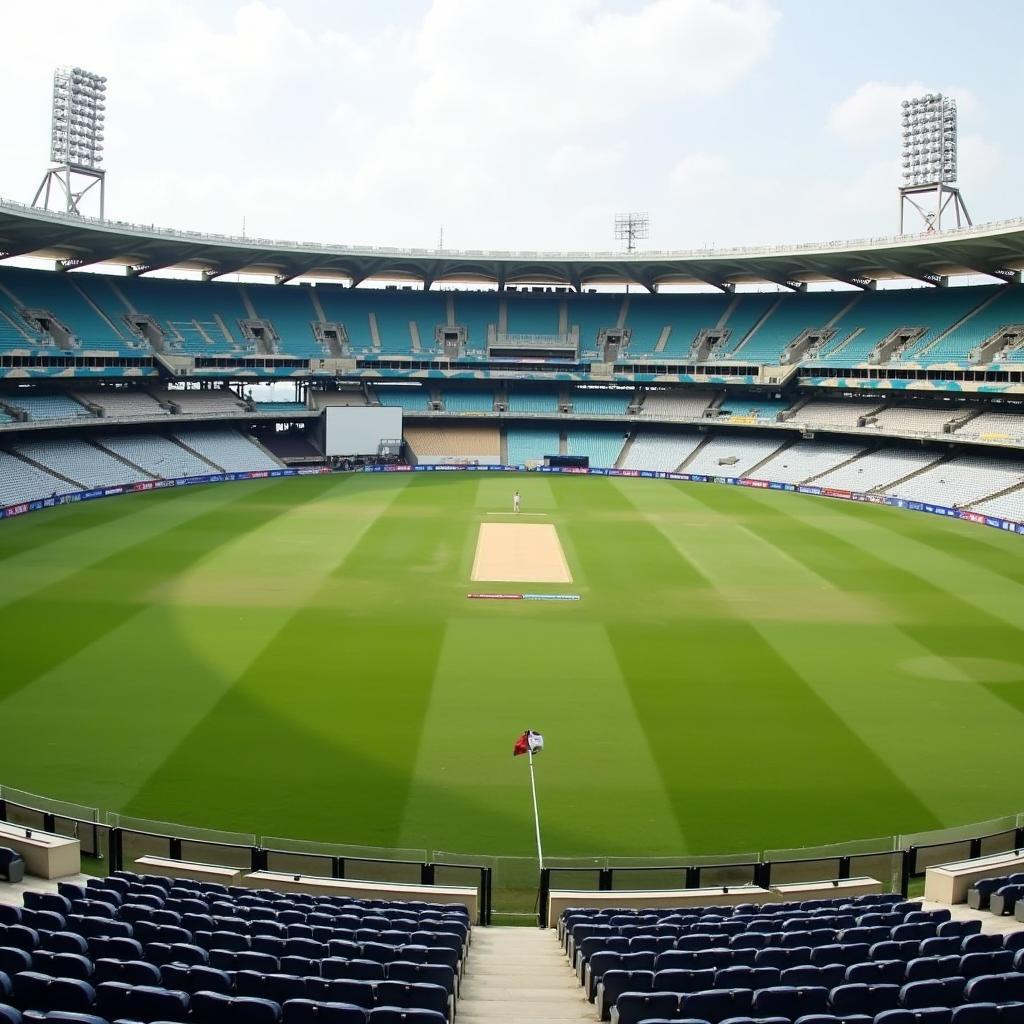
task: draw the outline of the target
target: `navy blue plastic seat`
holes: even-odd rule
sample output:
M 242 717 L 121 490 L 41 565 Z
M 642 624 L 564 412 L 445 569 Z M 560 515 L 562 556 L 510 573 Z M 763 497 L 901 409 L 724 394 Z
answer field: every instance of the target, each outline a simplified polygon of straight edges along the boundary
M 95 975 L 96 983 L 111 981 L 119 981 L 134 985 L 146 985 L 158 987 L 162 984 L 161 970 L 155 965 L 141 960 L 123 960 L 100 958 L 95 961 Z
M 998 1021 L 1000 1008 L 994 1003 L 967 1003 L 951 1010 L 951 1018 L 952 1024 L 991 1024 Z
M 1007 933 L 1004 937 L 1004 948 L 1015 952 L 1024 949 L 1024 930 Z
M 59 893 L 31 891 L 25 891 L 22 898 L 25 907 L 29 909 L 50 911 L 55 912 L 65 917 L 71 913 L 72 901 Z
M 972 934 L 976 934 L 980 932 L 982 923 L 980 920 L 949 920 L 941 923 L 938 928 L 937 936 L 941 938 L 954 936 L 961 937 Z
M 901 924 L 892 928 L 890 936 L 893 941 L 900 941 L 911 940 L 922 942 L 926 939 L 937 937 L 939 922 L 927 921 L 919 921 L 921 922 Z
M 872 960 L 899 960 L 905 962 L 922 955 L 921 950 L 922 943 L 915 940 L 909 940 L 899 941 L 888 940 L 871 945 L 868 956 Z M 930 939 L 927 942 L 935 942 L 940 940 Z
M 929 1007 L 917 1009 L 897 1009 L 886 1011 L 876 1016 L 873 1024 L 951 1024 L 953 1011 L 949 1008 L 943 1007 Z
M 753 999 L 753 1012 L 759 1016 L 780 1016 L 793 1019 L 812 1013 L 827 1012 L 828 1006 L 829 990 L 823 987 L 813 986 L 796 987 L 788 986 L 777 986 L 754 992 Z
M 650 992 L 654 990 L 654 971 L 636 971 L 610 970 L 606 971 L 597 987 L 595 995 L 598 1012 L 602 1020 L 609 1020 L 611 1006 L 615 1005 L 619 996 L 625 992 Z M 709 972 L 713 980 L 714 972 Z
M 55 953 L 48 951 L 37 950 L 32 956 L 32 967 L 35 971 L 57 977 L 75 978 L 79 980 L 90 981 L 94 973 L 93 963 L 86 957 L 80 954 L 70 953 Z
M 981 952 L 964 954 L 960 960 L 960 974 L 967 979 L 989 974 L 1000 974 L 1014 971 L 1014 953 L 1004 949 L 992 952 Z
M 387 966 L 374 961 L 359 959 L 347 960 L 340 958 L 328 958 L 320 962 L 321 972 L 325 978 L 354 980 L 359 981 L 381 981 L 386 979 Z M 449 968 L 453 975 L 455 970 Z
M 449 994 L 442 986 L 434 984 L 390 981 L 378 982 L 375 987 L 374 1000 L 375 1005 L 414 1009 L 432 1010 L 447 1015 Z
M 717 1022 L 722 1021 L 730 1017 L 750 1016 L 754 994 L 748 989 L 715 989 L 683 995 L 680 1000 L 681 1016 Z
M 840 964 L 844 966 L 869 960 L 869 946 L 862 943 L 837 943 L 818 947 L 811 952 L 811 964 L 820 966 L 832 964 Z
M 617 999 L 615 1005 L 619 1024 L 639 1024 L 639 1022 L 655 1018 L 676 1019 L 680 1005 L 680 996 L 673 992 L 624 992 Z
M 116 937 L 104 937 L 92 936 L 87 939 L 89 956 L 95 960 L 101 958 L 123 960 L 139 960 L 145 958 L 142 944 L 134 938 Z
M 54 977 L 31 971 L 15 975 L 12 980 L 12 1002 L 22 1010 L 67 1010 L 86 1013 L 92 1006 L 97 992 L 89 983 L 80 980 Z
M 1009 974 L 983 976 L 969 980 L 965 987 L 965 1002 L 994 1002 L 999 1003 L 1024 1002 L 1024 974 L 1017 972 Z
M 718 973 L 714 968 L 698 969 L 671 969 L 654 972 L 651 991 L 666 992 L 685 994 L 712 989 Z
M 234 976 L 226 972 L 202 965 L 168 964 L 161 969 L 161 974 L 164 985 L 168 988 L 192 994 L 201 991 L 207 991 L 230 995 L 234 990 Z
M 863 963 L 851 965 L 846 969 L 844 983 L 884 984 L 892 984 L 899 985 L 904 983 L 906 966 L 902 960 L 874 960 Z
M 906 1009 L 919 1009 L 929 1007 L 953 1007 L 964 1001 L 965 978 L 960 977 L 947 978 L 913 982 L 904 985 L 900 991 L 900 1002 Z
M 307 982 L 307 997 L 318 1001 L 350 1003 L 370 1010 L 375 1004 L 373 983 L 343 979 L 309 978 Z
M 824 987 L 829 990 L 844 982 L 846 968 L 840 964 L 828 965 L 800 965 L 780 971 L 778 984 L 797 987 L 812 986 Z
M 897 1008 L 899 1004 L 900 987 L 896 985 L 880 984 L 876 985 L 858 984 L 845 984 L 830 990 L 830 1007 L 833 1013 L 842 1016 L 853 1014 L 876 1015 L 887 1009 Z
M 368 1024 L 445 1024 L 446 1019 L 443 1015 L 433 1011 L 404 1009 L 392 1007 L 379 1007 L 372 1010 L 368 1016 Z
M 844 944 L 865 944 L 869 946 L 877 942 L 896 937 L 891 934 L 891 929 L 886 927 L 855 927 L 842 930 L 837 936 L 837 942 Z
M 780 985 L 780 972 L 777 968 L 765 967 L 734 966 L 715 971 L 713 988 L 746 988 L 754 991 Z
M 274 1024 L 281 1019 L 282 1012 L 280 1005 L 273 1001 L 251 997 L 233 997 L 211 992 L 197 992 L 190 1001 L 191 1020 L 199 1024 Z
M 757 967 L 773 967 L 781 970 L 790 967 L 813 962 L 813 950 L 809 947 L 800 946 L 791 948 L 769 947 L 757 951 L 754 962 Z
M 387 979 L 407 983 L 424 983 L 437 985 L 445 989 L 449 996 L 454 996 L 456 981 L 454 970 L 444 965 L 419 964 L 402 961 L 397 961 L 387 965 Z
M 317 976 L 321 974 L 321 960 L 294 956 L 282 956 L 279 961 L 279 972 L 303 976 Z
M 166 964 L 205 965 L 209 963 L 210 955 L 206 950 L 196 945 L 180 944 L 149 943 L 144 947 L 145 959 L 159 966 Z
M 156 986 L 139 986 L 116 982 L 104 982 L 96 987 L 96 1011 L 110 1020 L 120 1019 L 147 1021 L 182 1021 L 187 1019 L 189 1000 L 185 993 Z
M 396 960 L 402 959 L 400 947 L 373 942 L 366 942 L 361 945 L 361 958 L 373 960 L 383 964 L 387 964 Z M 289 952 L 291 952 L 291 941 L 299 941 L 303 942 L 308 940 L 289 940 Z
M 250 951 L 243 951 L 235 954 L 235 970 L 257 971 L 263 973 L 273 973 L 278 971 L 279 967 L 278 958 L 269 954 Z
M 906 964 L 905 979 L 908 982 L 939 979 L 961 975 L 961 956 L 940 956 L 916 958 Z
M 986 952 L 994 952 L 1003 949 L 1002 935 L 990 933 L 979 933 L 963 937 L 960 941 L 960 952 L 964 954 Z
M 88 945 L 84 937 L 72 932 L 54 932 L 41 937 L 38 948 L 42 950 L 48 950 L 54 952 L 65 952 L 88 955 Z
M 0 1024 L 22 1024 L 22 1016 L 19 1010 L 5 1003 L 0 1003 Z
M 31 970 L 33 965 L 34 954 L 20 948 L 8 947 L 0 947 L 0 972 L 10 977 L 19 972 Z
M 997 916 L 1013 915 L 1018 900 L 1024 899 L 1024 884 L 1013 884 L 1004 886 L 991 893 L 989 911 Z
M 290 1000 L 283 1005 L 283 1024 L 365 1024 L 367 1017 L 367 1010 L 350 1004 L 321 1002 L 305 999 Z
M 5 926 L 0 926 L 0 945 L 22 949 L 30 952 L 40 944 L 40 936 L 38 932 L 21 924 L 13 924 Z

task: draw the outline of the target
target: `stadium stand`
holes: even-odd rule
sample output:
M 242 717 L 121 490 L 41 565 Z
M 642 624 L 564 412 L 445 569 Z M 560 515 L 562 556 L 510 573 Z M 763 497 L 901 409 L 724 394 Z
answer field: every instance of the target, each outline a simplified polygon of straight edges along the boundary
M 209 430 L 197 430 L 176 434 L 176 440 L 198 454 L 218 468 L 227 472 L 246 472 L 278 469 L 281 465 L 255 442 L 233 431 Z
M 204 475 L 216 472 L 208 463 L 168 438 L 158 435 L 146 435 L 117 434 L 96 438 L 98 444 L 155 477 L 170 478 Z
M 726 397 L 717 408 L 718 418 L 727 419 L 736 422 L 752 422 L 756 421 L 775 422 L 781 413 L 788 409 L 791 403 L 787 400 L 762 398 L 743 399 Z
M 405 439 L 418 463 L 459 462 L 474 462 L 493 465 L 501 464 L 501 448 L 500 433 L 496 425 L 480 424 L 459 424 L 432 423 L 423 425 L 407 424 L 404 429 Z
M 545 295 L 528 295 L 513 292 L 508 294 L 505 299 L 507 312 L 507 334 L 514 334 L 544 336 L 553 336 L 559 334 L 560 318 L 562 300 L 559 296 Z
M 429 390 L 423 387 L 396 386 L 376 385 L 372 390 L 381 406 L 398 407 L 411 411 L 427 411 L 430 407 L 431 402 Z
M 332 406 L 364 406 L 368 404 L 368 400 L 361 388 L 355 387 L 334 391 L 310 390 L 314 409 L 320 409 Z
M 557 392 L 550 390 L 546 390 L 521 386 L 509 389 L 507 405 L 509 412 L 528 413 L 546 413 L 559 411 L 559 398 Z
M 625 415 L 634 398 L 633 390 L 578 388 L 573 389 L 571 396 L 572 411 L 577 414 L 598 415 Z
M 683 910 L 630 909 L 567 910 L 558 921 L 559 936 L 587 998 L 596 1003 L 597 1017 L 620 1024 L 638 1024 L 645 1020 L 773 1022 L 896 1024 L 905 1021 L 986 1021 L 1020 1018 L 1024 984 L 1018 938 L 986 935 L 987 952 L 974 952 L 982 923 L 951 920 L 948 909 L 926 911 L 897 894 L 854 898 L 732 907 L 688 907 Z
M 879 430 L 903 433 L 941 434 L 944 425 L 962 413 L 962 409 L 949 402 L 933 405 L 918 403 L 911 405 L 896 405 L 888 407 L 868 419 L 868 425 Z
M 777 362 L 786 346 L 806 330 L 814 328 L 823 328 L 836 318 L 851 301 L 850 292 L 818 292 L 800 296 L 782 295 L 768 317 L 743 343 L 732 350 L 731 357 L 759 362 Z
M 684 467 L 684 471 L 690 474 L 729 477 L 743 477 L 780 448 L 784 439 L 775 437 L 744 437 L 728 434 L 710 438 Z
M 34 393 L 30 394 L 17 393 L 12 396 L 4 398 L 4 402 L 13 409 L 25 412 L 30 420 L 70 420 L 92 416 L 89 410 L 70 397 L 62 395 Z
M 688 391 L 684 393 L 676 391 L 658 391 L 646 390 L 643 395 L 638 415 L 659 418 L 701 418 L 716 396 L 716 393 L 708 391 Z
M 248 284 L 240 286 L 243 297 L 247 299 L 255 315 L 253 319 L 270 320 L 278 336 L 277 350 L 281 353 L 298 357 L 313 358 L 322 357 L 328 354 L 326 349 L 316 338 L 313 332 L 313 323 L 319 318 L 312 300 L 312 289 L 307 286 L 284 287 L 273 285 Z
M 7 953 L 0 976 L 0 1000 L 20 1016 L 0 1012 L 0 1021 L 32 1019 L 103 1021 L 287 1022 L 318 1020 L 368 1024 L 444 1024 L 453 1020 L 460 983 L 470 949 L 471 923 L 464 905 L 358 899 L 233 888 L 218 884 L 117 871 L 113 877 L 89 879 L 86 885 L 62 882 L 57 893 L 25 893 L 23 907 L 13 907 L 0 929 L 0 947 Z
M 492 412 L 494 408 L 494 391 L 480 389 L 482 390 L 442 390 L 441 395 L 444 411 L 457 413 L 484 412 Z
M 590 467 L 610 468 L 615 465 L 623 446 L 625 438 L 622 432 L 609 428 L 603 430 L 599 428 L 570 428 L 566 435 L 566 454 L 588 457 Z
M 236 414 L 247 409 L 246 403 L 233 391 L 228 388 L 218 388 L 201 390 L 192 388 L 182 388 L 180 389 L 169 389 L 159 394 L 159 398 L 168 402 L 177 407 L 182 413 L 210 415 L 219 414 Z
M 965 507 L 1024 483 L 1024 461 L 1018 459 L 1014 461 L 962 456 L 938 464 L 902 484 L 887 488 L 887 492 L 895 496 L 922 502 L 940 504 L 949 507 Z
M 592 294 L 572 294 L 566 297 L 569 323 L 578 326 L 580 350 L 583 355 L 596 354 L 598 341 L 601 331 L 616 328 L 623 308 L 624 296 L 616 294 L 596 293 Z
M 263 414 L 281 414 L 304 413 L 309 411 L 308 407 L 302 402 L 272 401 L 259 401 L 255 403 L 256 412 Z
M 147 391 L 131 388 L 106 388 L 99 390 L 77 392 L 72 396 L 83 405 L 97 405 L 102 411 L 102 415 L 107 418 L 145 418 L 170 415 L 170 409 L 163 405 Z
M 865 446 L 854 443 L 837 443 L 813 441 L 800 441 L 789 446 L 767 460 L 759 469 L 759 475 L 766 479 L 777 482 L 798 484 L 827 472 L 861 454 Z
M 530 462 L 542 460 L 546 455 L 560 454 L 560 434 L 558 430 L 539 427 L 508 427 L 507 432 L 507 464 L 512 465 L 524 465 Z
M 991 411 L 982 413 L 967 420 L 955 429 L 958 435 L 997 442 L 1010 441 L 1024 441 L 1024 412 L 1003 412 Z
M 933 452 L 912 449 L 890 448 L 871 452 L 846 465 L 834 469 L 813 480 L 814 486 L 865 493 L 876 490 L 882 490 L 935 462 L 939 455 Z
M 69 493 L 82 488 L 57 477 L 7 452 L 0 450 L 0 505 L 12 505 L 57 494 Z
M 128 465 L 107 452 L 82 440 L 67 438 L 42 440 L 22 441 L 12 447 L 16 453 L 80 485 L 80 489 L 144 481 L 152 478 L 148 474 Z
M 692 345 L 701 330 L 715 327 L 728 310 L 730 300 L 725 296 L 700 294 L 687 296 L 674 294 L 656 295 L 629 295 L 628 312 L 624 324 L 633 331 L 628 350 L 629 357 L 658 354 L 672 359 L 683 359 L 689 355 Z M 662 339 L 665 331 L 669 332 L 663 344 Z
M 787 418 L 787 422 L 813 426 L 855 427 L 866 417 L 878 410 L 882 404 L 882 400 L 811 400 L 794 410 L 792 416 Z
M 644 431 L 636 433 L 625 449 L 620 469 L 649 470 L 664 472 L 676 472 L 680 466 L 704 440 L 704 435 L 669 434 Z

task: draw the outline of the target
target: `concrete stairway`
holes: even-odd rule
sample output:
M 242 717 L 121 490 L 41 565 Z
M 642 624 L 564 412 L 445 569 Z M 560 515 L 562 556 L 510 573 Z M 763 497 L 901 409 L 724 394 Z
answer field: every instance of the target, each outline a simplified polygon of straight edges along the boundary
M 456 1019 L 459 1024 L 550 1024 L 579 1021 L 596 1022 L 596 1011 L 586 1000 L 557 940 L 555 931 L 524 927 L 475 928 L 466 973 L 462 981 Z

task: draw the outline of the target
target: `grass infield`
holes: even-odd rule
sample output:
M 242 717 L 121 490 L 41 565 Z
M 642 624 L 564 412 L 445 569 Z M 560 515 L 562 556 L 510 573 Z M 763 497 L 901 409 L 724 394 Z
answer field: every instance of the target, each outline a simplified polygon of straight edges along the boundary
M 301 478 L 143 494 L 31 515 L 0 527 L 1 718 L 0 779 L 11 786 L 143 817 L 290 838 L 467 853 L 529 855 L 534 847 L 526 764 L 510 755 L 514 738 L 528 726 L 546 734 L 537 779 L 547 854 L 718 854 L 880 836 L 970 822 L 1024 809 L 1024 544 L 1014 536 L 899 510 L 738 488 L 629 479 L 419 474 Z M 581 594 L 580 602 L 467 601 L 479 524 L 507 509 L 518 486 L 525 510 L 556 526 L 573 584 L 488 584 L 486 590 Z

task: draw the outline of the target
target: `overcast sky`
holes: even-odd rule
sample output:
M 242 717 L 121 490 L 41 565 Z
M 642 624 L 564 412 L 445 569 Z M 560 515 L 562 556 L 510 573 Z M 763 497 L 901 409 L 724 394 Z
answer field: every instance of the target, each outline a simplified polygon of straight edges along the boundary
M 286 239 L 435 247 L 442 227 L 446 248 L 613 249 L 612 217 L 630 208 L 650 212 L 652 249 L 851 238 L 896 233 L 899 172 L 899 101 L 924 90 L 946 90 L 960 101 L 960 182 L 975 223 L 1024 214 L 1018 183 L 1024 159 L 1016 102 L 1024 84 L 1024 4 L 976 5 L 940 0 L 924 5 L 903 0 L 429 0 L 95 0 L 91 2 L 3 2 L 4 61 L 0 62 L 0 196 L 29 202 L 47 164 L 52 70 L 71 63 L 108 75 L 108 217 L 163 226 L 241 234 Z

